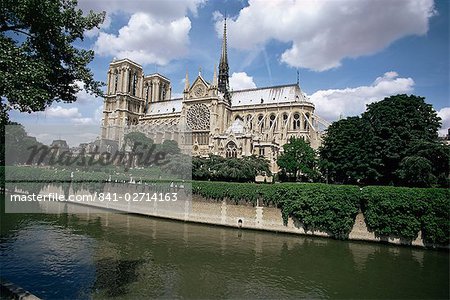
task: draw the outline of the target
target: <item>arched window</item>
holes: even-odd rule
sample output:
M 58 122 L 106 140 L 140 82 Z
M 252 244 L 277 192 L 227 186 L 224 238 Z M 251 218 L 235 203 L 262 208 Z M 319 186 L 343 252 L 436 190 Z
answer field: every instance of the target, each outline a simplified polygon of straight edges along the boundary
M 237 156 L 237 147 L 235 143 L 231 141 L 227 144 L 226 149 L 226 157 L 229 158 L 236 158 Z
M 300 115 L 299 113 L 295 113 L 293 117 L 293 130 L 297 130 L 300 129 Z
M 137 82 L 137 75 L 135 71 L 133 75 L 132 90 L 132 95 L 135 96 L 136 96 Z
M 269 126 L 271 129 L 274 125 L 276 121 L 276 117 L 273 113 L 271 116 L 270 114 L 269 121 Z
M 147 82 L 146 87 L 146 91 L 145 102 L 145 106 L 144 113 L 146 114 L 148 111 L 149 97 L 149 93 L 150 87 Z
M 288 114 L 286 113 L 284 113 L 282 119 L 283 117 L 283 125 L 286 125 L 288 120 Z
M 132 91 L 132 85 L 133 75 L 130 69 L 128 72 L 128 90 L 127 88 L 128 93 L 131 93 Z
M 113 92 L 114 94 L 117 93 L 118 81 L 118 71 L 116 70 L 114 74 L 114 90 Z
M 252 119 L 252 115 L 247 115 L 246 120 L 247 126 L 249 126 L 249 129 L 252 130 L 253 124 Z
M 258 122 L 261 133 L 262 132 L 264 127 L 264 122 L 263 117 L 264 119 L 263 115 L 259 115 L 258 118 Z
M 161 100 L 165 100 L 166 98 L 166 85 L 164 84 L 162 85 Z

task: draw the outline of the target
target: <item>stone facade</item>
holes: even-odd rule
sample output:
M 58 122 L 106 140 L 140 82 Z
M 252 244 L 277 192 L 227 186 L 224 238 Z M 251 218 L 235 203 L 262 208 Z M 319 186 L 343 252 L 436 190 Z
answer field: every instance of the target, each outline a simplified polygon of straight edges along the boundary
M 171 98 L 171 80 L 160 74 L 145 75 L 142 66 L 128 59 L 115 60 L 110 65 L 107 77 L 107 91 L 105 96 L 102 126 L 102 139 L 115 141 L 122 145 L 124 135 L 129 132 L 138 131 L 143 132 L 157 143 L 168 139 L 177 141 L 183 151 L 196 156 L 205 156 L 212 154 L 228 157 L 239 157 L 253 155 L 262 155 L 270 161 L 272 171 L 277 172 L 276 159 L 285 143 L 293 136 L 302 138 L 310 142 L 311 146 L 316 149 L 321 145 L 321 130 L 329 124 L 315 114 L 315 106 L 302 92 L 299 83 L 268 87 L 235 91 L 230 90 L 228 86 L 228 66 L 226 46 L 226 26 L 225 29 L 218 77 L 215 67 L 212 81 L 208 82 L 200 72 L 191 85 L 187 74 L 182 98 Z

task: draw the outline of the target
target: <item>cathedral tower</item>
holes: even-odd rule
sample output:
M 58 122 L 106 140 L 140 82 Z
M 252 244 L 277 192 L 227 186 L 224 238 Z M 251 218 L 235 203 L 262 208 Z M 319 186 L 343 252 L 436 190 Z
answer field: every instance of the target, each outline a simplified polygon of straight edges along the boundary
M 121 135 L 121 131 L 124 126 L 138 124 L 138 120 L 144 107 L 142 98 L 144 73 L 141 66 L 127 59 L 115 60 L 110 64 L 107 80 L 107 89 L 104 102 L 102 128 L 102 139 L 118 140 Z

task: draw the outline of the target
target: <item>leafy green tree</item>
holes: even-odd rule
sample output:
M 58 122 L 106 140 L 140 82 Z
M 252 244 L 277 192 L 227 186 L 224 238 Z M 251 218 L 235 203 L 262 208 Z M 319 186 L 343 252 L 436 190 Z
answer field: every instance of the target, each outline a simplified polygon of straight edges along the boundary
M 429 163 L 431 167 L 430 174 L 429 178 L 436 178 L 437 181 L 436 184 L 443 187 L 448 187 L 449 166 L 450 162 L 450 146 L 437 142 L 417 141 L 412 143 L 406 152 L 406 158 L 411 157 L 420 157 L 426 159 Z M 400 177 L 403 184 L 410 185 L 406 182 L 404 182 L 405 178 L 403 173 Z M 429 184 L 435 183 L 435 182 L 434 179 Z
M 256 175 L 264 173 L 270 176 L 269 162 L 263 158 L 254 156 L 250 156 L 241 158 L 225 158 L 211 154 L 208 158 L 194 157 L 192 159 L 192 178 L 198 180 L 232 181 L 235 182 L 254 182 Z
M 174 179 L 191 179 L 192 174 L 192 170 L 191 157 L 187 155 L 181 154 L 169 154 L 166 158 L 164 162 L 161 167 L 161 170 L 172 175 Z
M 397 172 L 399 176 L 402 180 L 405 185 L 416 187 L 429 187 L 436 182 L 436 177 L 432 173 L 432 167 L 431 163 L 428 159 L 418 156 L 408 156 L 403 159 L 400 164 L 399 168 Z
M 413 95 L 397 95 L 386 98 L 381 101 L 372 103 L 367 106 L 366 112 L 362 114 L 362 118 L 370 127 L 373 133 L 370 143 L 366 151 L 373 152 L 380 161 L 375 168 L 380 175 L 379 183 L 384 184 L 398 183 L 399 179 L 396 172 L 401 162 L 407 155 L 411 147 L 415 145 L 419 142 L 438 143 L 438 130 L 440 126 L 440 119 L 431 105 L 424 102 L 424 98 Z
M 143 149 L 147 150 L 151 148 L 154 143 L 152 139 L 147 137 L 144 133 L 140 132 L 129 132 L 131 133 L 127 133 L 124 137 L 124 146 L 127 145 L 131 147 L 136 147 L 137 149 L 135 150 L 143 150 Z
M 372 139 L 372 134 L 369 126 L 359 117 L 350 117 L 338 121 L 331 124 L 327 130 L 327 134 L 319 151 L 320 157 L 319 165 L 323 175 L 330 181 L 342 183 L 353 184 L 360 182 L 375 181 L 380 175 L 375 169 L 375 165 L 379 162 L 374 153 L 366 150 L 368 147 L 368 141 Z
M 290 173 L 295 180 L 299 177 L 300 178 L 309 179 L 313 179 L 317 178 L 318 174 L 316 170 L 316 164 L 317 160 L 315 151 L 310 147 L 309 143 L 306 142 L 301 138 L 290 137 L 289 142 L 283 145 L 284 152 L 279 156 L 277 162 L 280 168 L 284 169 L 285 173 Z
M 102 95 L 100 88 L 102 83 L 94 80 L 93 75 L 88 66 L 94 56 L 94 52 L 76 47 L 75 43 L 83 40 L 84 32 L 98 26 L 103 22 L 105 13 L 95 13 L 91 11 L 85 14 L 77 7 L 77 0 L 3 0 L 0 6 L 0 69 L 0 94 L 1 100 L 0 109 L 1 125 L 6 124 L 9 110 L 13 108 L 23 112 L 42 111 L 54 101 L 72 102 L 76 100 L 76 94 L 80 89 L 79 83 L 83 84 L 86 90 L 96 95 Z
M 37 141 L 35 137 L 32 137 L 28 135 L 23 126 L 17 123 L 11 123 L 6 127 L 5 142 L 2 146 L 2 151 L 5 155 L 7 165 L 25 164 L 29 162 L 32 151 L 30 147 L 40 148 L 43 144 Z
M 180 149 L 177 142 L 172 140 L 165 140 L 157 149 L 157 150 L 167 154 L 175 155 L 180 153 Z
M 445 178 L 448 174 L 449 151 L 447 146 L 442 145 L 438 140 L 437 130 L 440 126 L 440 120 L 432 106 L 426 103 L 422 97 L 403 95 L 396 95 L 368 105 L 366 110 L 361 117 L 351 117 L 333 123 L 328 129 L 322 146 L 319 151 L 321 160 L 320 164 L 322 172 L 333 182 L 352 183 L 360 182 L 366 184 L 395 184 L 428 186 L 434 182 L 436 177 Z

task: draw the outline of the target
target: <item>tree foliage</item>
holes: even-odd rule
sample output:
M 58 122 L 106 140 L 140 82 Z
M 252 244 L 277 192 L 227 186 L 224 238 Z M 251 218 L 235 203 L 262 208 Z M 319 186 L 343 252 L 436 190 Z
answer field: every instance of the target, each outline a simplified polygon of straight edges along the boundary
M 283 145 L 283 152 L 278 158 L 277 162 L 279 167 L 283 169 L 284 173 L 289 174 L 293 177 L 294 181 L 298 178 L 302 179 L 312 179 L 316 178 L 318 174 L 316 170 L 316 164 L 317 160 L 315 151 L 310 147 L 309 143 L 305 142 L 302 138 L 290 137 L 289 142 Z
M 5 143 L 1 145 L 1 149 L 0 154 L 5 158 L 5 162 L 9 165 L 21 164 L 25 164 L 29 162 L 30 156 L 30 148 L 35 147 L 39 148 L 44 145 L 37 141 L 36 138 L 28 135 L 23 126 L 17 123 L 11 123 L 4 128 L 5 132 Z
M 320 152 L 321 161 L 320 166 L 322 171 L 332 182 L 392 185 L 430 186 L 437 182 L 437 178 L 448 178 L 449 154 L 449 147 L 442 144 L 438 141 L 437 131 L 440 126 L 440 119 L 432 107 L 424 101 L 423 97 L 400 95 L 395 95 L 369 105 L 361 117 L 351 117 L 335 122 L 329 127 Z
M 76 94 L 83 85 L 86 90 L 97 95 L 101 95 L 101 83 L 93 79 L 93 75 L 88 66 L 94 56 L 94 52 L 75 46 L 76 42 L 83 40 L 84 32 L 98 26 L 103 22 L 105 13 L 95 13 L 91 11 L 85 14 L 77 7 L 77 0 L 3 0 L 0 9 L 0 74 L 1 80 L 0 85 L 1 107 L 0 111 L 2 124 L 6 124 L 7 113 L 11 108 L 26 112 L 39 111 L 43 110 L 55 101 L 72 102 L 76 100 Z
M 144 133 L 140 132 L 131 132 L 124 135 L 124 140 L 123 147 L 129 146 L 129 147 L 133 148 L 146 149 L 150 149 L 154 143 L 152 139 L 147 137 Z
M 207 158 L 195 157 L 192 160 L 192 178 L 199 180 L 233 181 L 240 182 L 250 182 L 254 181 L 256 175 L 264 173 L 270 176 L 269 162 L 261 157 L 251 156 L 240 158 L 224 158 L 219 156 L 211 155 Z

